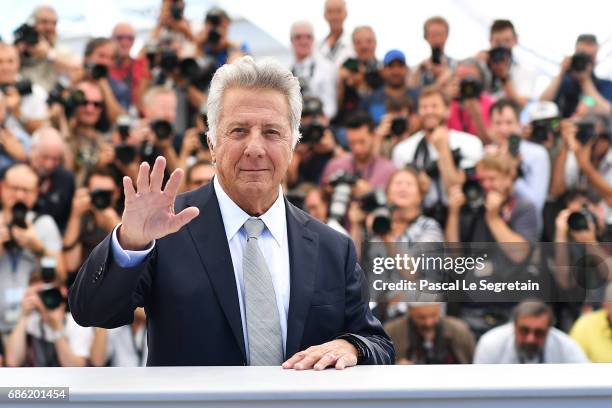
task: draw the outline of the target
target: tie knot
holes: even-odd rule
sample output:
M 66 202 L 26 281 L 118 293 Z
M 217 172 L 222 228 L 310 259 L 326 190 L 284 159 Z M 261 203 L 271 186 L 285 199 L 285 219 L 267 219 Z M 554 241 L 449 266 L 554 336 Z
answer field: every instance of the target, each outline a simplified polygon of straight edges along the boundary
M 254 238 L 258 238 L 262 232 L 265 226 L 264 222 L 258 218 L 250 218 L 244 223 L 244 227 L 247 233 L 247 239 Z

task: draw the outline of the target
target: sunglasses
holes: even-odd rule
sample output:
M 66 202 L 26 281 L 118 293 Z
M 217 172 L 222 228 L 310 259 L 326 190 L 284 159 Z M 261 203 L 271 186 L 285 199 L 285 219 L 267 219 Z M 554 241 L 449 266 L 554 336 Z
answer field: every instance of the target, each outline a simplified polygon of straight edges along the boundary
M 133 41 L 135 37 L 132 35 L 115 35 L 113 38 L 118 41 L 126 40 Z
M 544 329 L 533 329 L 529 327 L 525 326 L 518 326 L 518 331 L 521 336 L 526 336 L 532 333 L 536 338 L 541 339 L 545 338 L 547 334 L 548 330 Z
M 94 107 L 99 109 L 103 107 L 104 105 L 103 101 L 96 101 L 88 100 L 84 100 L 79 104 L 82 106 L 93 105 Z

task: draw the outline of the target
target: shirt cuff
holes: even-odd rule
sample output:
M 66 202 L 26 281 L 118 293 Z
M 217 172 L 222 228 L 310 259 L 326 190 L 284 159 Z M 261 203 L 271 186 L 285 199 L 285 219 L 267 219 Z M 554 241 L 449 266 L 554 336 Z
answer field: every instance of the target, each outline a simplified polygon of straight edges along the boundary
M 153 241 L 149 247 L 143 250 L 138 251 L 128 250 L 124 250 L 118 242 L 117 234 L 118 229 L 122 224 L 118 224 L 112 232 L 111 243 L 112 255 L 118 265 L 123 268 L 127 268 L 136 266 L 141 263 L 148 254 L 153 250 L 156 241 Z

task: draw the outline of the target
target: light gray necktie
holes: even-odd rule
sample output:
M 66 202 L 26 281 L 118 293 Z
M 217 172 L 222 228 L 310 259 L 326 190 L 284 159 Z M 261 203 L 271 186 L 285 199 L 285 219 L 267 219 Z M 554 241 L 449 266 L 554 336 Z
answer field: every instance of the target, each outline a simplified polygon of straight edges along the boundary
M 247 233 L 247 240 L 243 257 L 243 274 L 245 293 L 245 312 L 247 324 L 248 344 L 251 366 L 263 366 L 280 365 L 283 361 L 283 352 L 281 331 L 275 293 L 271 276 L 262 253 L 258 245 L 257 241 L 265 226 L 263 220 L 256 218 L 251 218 L 245 222 L 244 227 Z

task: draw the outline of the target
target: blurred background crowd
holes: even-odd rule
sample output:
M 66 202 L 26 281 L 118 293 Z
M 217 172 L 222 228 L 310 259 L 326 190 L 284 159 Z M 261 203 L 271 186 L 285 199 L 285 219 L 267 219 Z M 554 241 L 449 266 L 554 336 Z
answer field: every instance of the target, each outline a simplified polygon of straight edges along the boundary
M 328 25 L 326 37 L 315 39 L 313 25 L 306 20 L 286 23 L 293 57 L 289 67 L 300 82 L 304 102 L 300 141 L 283 184 L 288 199 L 322 222 L 353 238 L 362 263 L 367 263 L 372 243 L 515 243 L 526 249 L 499 253 L 518 270 L 528 269 L 534 281 L 548 277 L 553 291 L 574 301 L 546 303 L 535 298 L 518 303 L 401 302 L 391 293 L 375 294 L 370 303 L 395 343 L 398 364 L 612 362 L 612 274 L 608 268 L 612 220 L 612 81 L 595 75 L 600 42 L 594 34 L 580 34 L 545 89 L 536 86 L 536 71 L 513 58 L 519 37 L 511 20 L 500 19 L 490 22 L 489 47 L 460 60 L 444 49 L 450 35 L 461 37 L 461 27 L 453 27 L 440 15 L 424 20 L 421 37 L 408 42 L 426 42 L 431 55 L 412 67 L 401 49 L 377 50 L 376 28 L 365 24 L 346 31 L 347 6 L 343 0 L 327 0 L 322 11 Z M 79 327 L 72 319 L 65 300 L 71 282 L 92 249 L 120 222 L 123 202 L 121 182 L 123 176 L 135 177 L 140 162 L 164 155 L 168 173 L 179 167 L 187 173 L 180 190 L 187 191 L 208 183 L 215 174 L 206 138 L 208 85 L 217 68 L 251 52 L 248 43 L 230 39 L 231 16 L 222 8 L 211 7 L 196 25 L 185 17 L 186 0 L 161 0 L 157 24 L 142 47 L 135 50 L 136 29 L 128 22 L 109 23 L 107 36 L 88 39 L 81 56 L 58 41 L 58 15 L 52 6 L 37 6 L 24 24 L 16 24 L 12 41 L 0 42 L 0 203 L 0 366 L 136 366 L 146 364 L 146 315 L 138 308 L 132 325 L 109 330 Z M 569 266 L 586 254 L 605 260 L 594 267 L 596 286 L 592 292 Z M 535 250 L 541 242 L 554 243 L 551 250 Z

